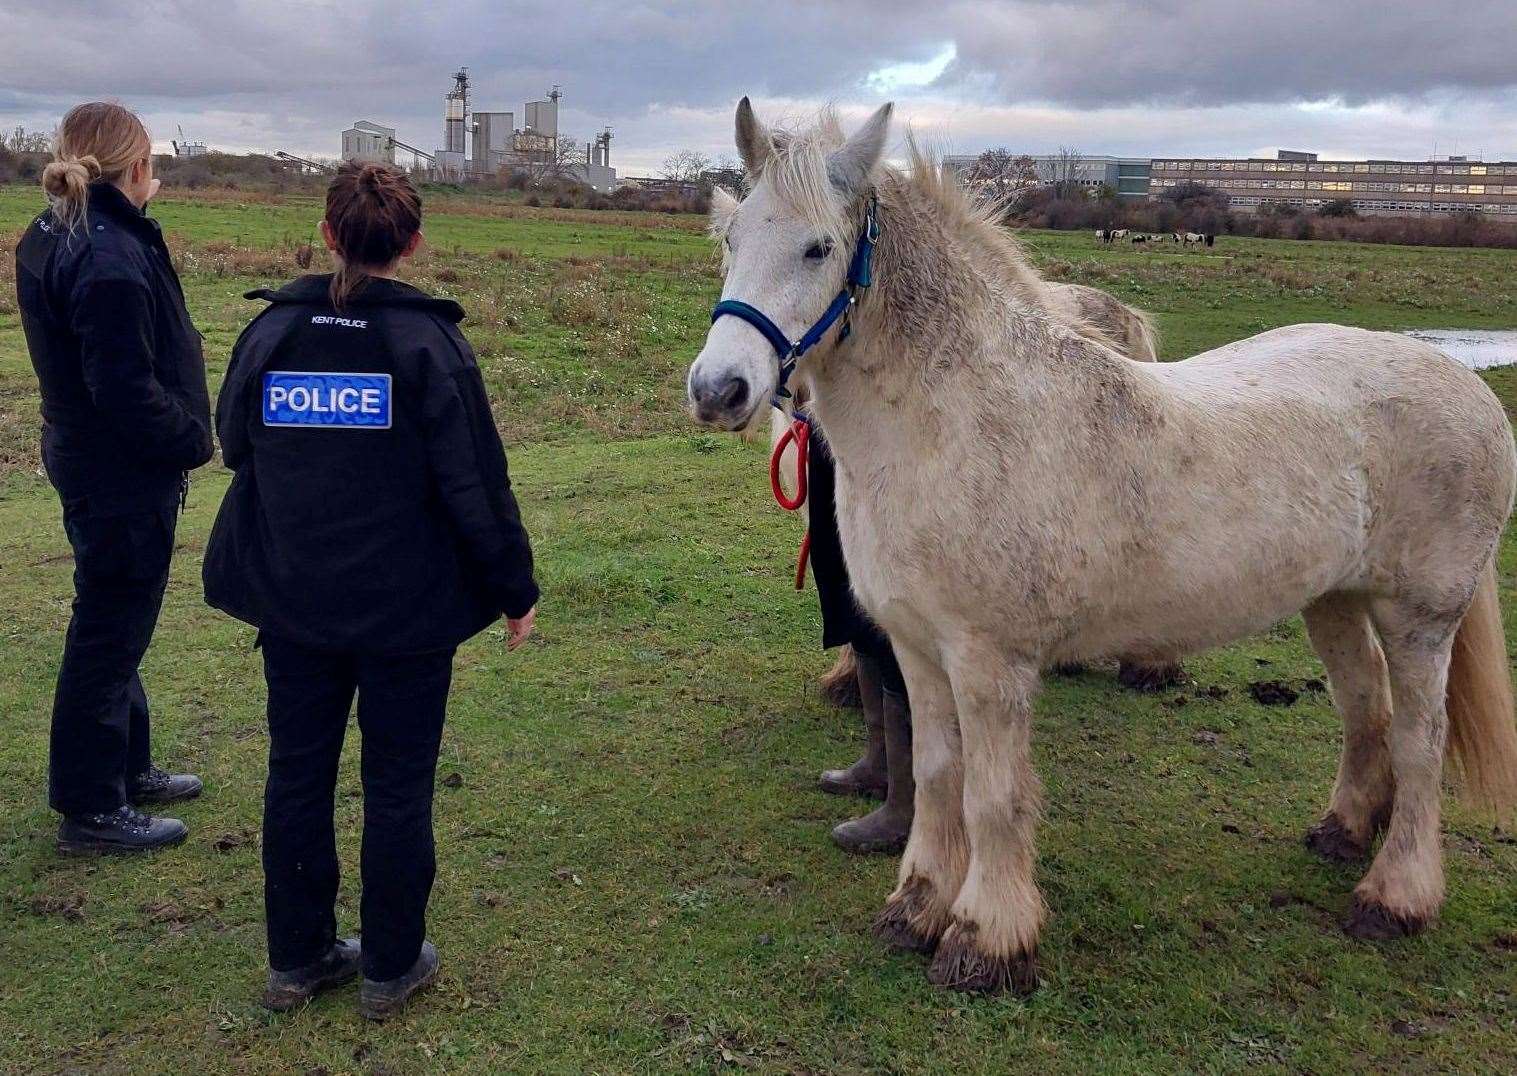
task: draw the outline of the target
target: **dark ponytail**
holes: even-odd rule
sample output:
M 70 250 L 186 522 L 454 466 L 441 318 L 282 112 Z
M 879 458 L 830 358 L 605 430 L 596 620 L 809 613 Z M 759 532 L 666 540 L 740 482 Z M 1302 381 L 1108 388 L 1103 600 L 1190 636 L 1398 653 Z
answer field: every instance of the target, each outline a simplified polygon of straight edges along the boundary
M 334 307 L 340 309 L 367 283 L 372 271 L 387 269 L 395 263 L 421 227 L 421 198 L 406 174 L 388 165 L 349 162 L 341 166 L 327 188 L 325 219 L 333 234 L 340 263 L 331 283 L 330 296 Z

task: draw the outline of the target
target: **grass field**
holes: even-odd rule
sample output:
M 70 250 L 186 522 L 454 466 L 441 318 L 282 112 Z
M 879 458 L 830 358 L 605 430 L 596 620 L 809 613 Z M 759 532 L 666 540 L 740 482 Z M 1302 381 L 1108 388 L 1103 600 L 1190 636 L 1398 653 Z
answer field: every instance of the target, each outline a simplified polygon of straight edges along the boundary
M 1357 944 L 1337 930 L 1356 872 L 1323 866 L 1299 845 L 1331 787 L 1339 730 L 1298 621 L 1188 663 L 1193 684 L 1153 698 L 1118 691 L 1107 670 L 1051 681 L 1038 707 L 1036 758 L 1048 790 L 1040 878 L 1054 915 L 1042 951 L 1045 986 L 1032 1000 L 965 998 L 928 987 L 920 960 L 881 952 L 866 927 L 893 880 L 893 861 L 848 859 L 827 842 L 826 828 L 859 807 L 814 792 L 815 772 L 854 757 L 858 720 L 826 709 L 811 686 L 824 667 L 814 599 L 787 586 L 798 529 L 768 501 L 761 448 L 693 431 L 680 410 L 683 372 L 698 346 L 718 280 L 698 219 L 540 211 L 453 198 L 428 219 L 429 248 L 411 278 L 464 303 L 538 550 L 545 593 L 539 639 L 514 656 L 494 630 L 461 651 L 437 798 L 439 873 L 430 930 L 445 959 L 441 985 L 402 1019 L 378 1029 L 360 1022 L 349 990 L 279 1018 L 255 1004 L 264 968 L 258 833 L 265 745 L 260 670 L 249 631 L 201 604 L 198 562 L 226 473 L 207 468 L 194 487 L 161 629 L 143 673 L 155 700 L 159 757 L 205 775 L 208 795 L 182 812 L 194 832 L 185 848 L 149 859 L 95 863 L 57 859 L 44 794 L 49 700 L 70 594 L 70 564 L 54 497 L 36 472 L 36 395 L 13 302 L 10 244 L 37 204 L 31 189 L 0 190 L 0 718 L 0 1071 L 313 1073 L 782 1071 L 799 1072 L 1512 1072 L 1517 1067 L 1517 840 L 1450 806 L 1445 834 L 1451 897 L 1439 927 L 1404 944 Z M 1172 359 L 1281 323 L 1326 319 L 1383 328 L 1517 326 L 1511 253 L 1223 239 L 1206 254 L 1099 248 L 1083 233 L 1025 237 L 1051 275 L 1101 286 L 1156 313 Z M 161 203 L 217 385 L 233 338 L 255 309 L 240 292 L 294 275 L 293 246 L 312 237 L 316 205 L 217 197 Z M 341 777 L 338 840 L 352 879 L 360 814 L 354 752 Z M 1301 691 L 1290 707 L 1255 703 L 1247 685 L 1277 679 Z M 1501 557 L 1509 628 L 1517 627 L 1517 542 Z M 341 895 L 341 926 L 356 929 L 357 893 Z M 1517 381 L 1502 371 L 1489 378 L 1511 407 Z

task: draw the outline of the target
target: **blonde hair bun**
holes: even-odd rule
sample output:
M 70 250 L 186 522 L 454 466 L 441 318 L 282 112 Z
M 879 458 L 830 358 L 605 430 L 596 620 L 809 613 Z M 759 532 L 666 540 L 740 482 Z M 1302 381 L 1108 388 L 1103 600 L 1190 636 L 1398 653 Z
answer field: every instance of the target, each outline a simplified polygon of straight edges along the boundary
M 52 197 L 68 199 L 81 196 L 88 184 L 100 178 L 103 172 L 96 157 L 88 155 L 83 157 L 55 161 L 46 165 L 42 174 L 42 184 L 45 192 Z
M 53 217 L 71 232 L 83 221 L 88 205 L 89 184 L 98 180 L 117 182 L 137 160 L 151 154 L 152 144 L 148 133 L 137 116 L 119 104 L 111 102 L 89 102 L 71 108 L 60 123 L 53 161 L 43 170 L 42 187 L 51 200 Z

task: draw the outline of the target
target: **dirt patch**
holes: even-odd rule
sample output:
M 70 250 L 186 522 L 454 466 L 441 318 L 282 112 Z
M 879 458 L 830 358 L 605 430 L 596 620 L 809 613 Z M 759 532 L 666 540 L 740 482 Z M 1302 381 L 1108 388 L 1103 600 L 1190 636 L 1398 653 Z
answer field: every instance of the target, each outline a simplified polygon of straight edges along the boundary
M 1291 706 L 1299 699 L 1299 692 L 1281 680 L 1252 681 L 1248 686 L 1249 692 L 1256 702 L 1268 706 Z
M 58 916 L 70 921 L 82 921 L 84 917 L 84 908 L 88 895 L 82 891 L 65 894 L 50 894 L 34 897 L 27 906 L 32 914 L 40 917 Z
M 213 840 L 212 846 L 218 853 L 227 853 L 251 843 L 254 837 L 253 831 L 244 829 L 245 830 L 224 833 Z

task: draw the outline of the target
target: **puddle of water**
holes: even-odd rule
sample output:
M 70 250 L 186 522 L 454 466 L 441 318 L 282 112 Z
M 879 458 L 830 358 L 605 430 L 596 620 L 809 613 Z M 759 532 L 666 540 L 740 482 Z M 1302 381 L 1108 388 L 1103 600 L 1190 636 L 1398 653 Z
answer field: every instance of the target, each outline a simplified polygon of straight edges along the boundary
M 1436 329 L 1406 331 L 1406 335 L 1428 342 L 1471 369 L 1478 369 L 1517 364 L 1517 331 L 1507 330 Z

